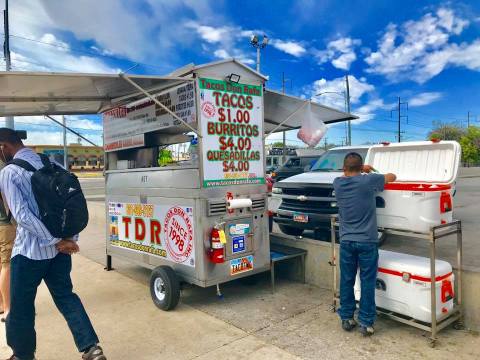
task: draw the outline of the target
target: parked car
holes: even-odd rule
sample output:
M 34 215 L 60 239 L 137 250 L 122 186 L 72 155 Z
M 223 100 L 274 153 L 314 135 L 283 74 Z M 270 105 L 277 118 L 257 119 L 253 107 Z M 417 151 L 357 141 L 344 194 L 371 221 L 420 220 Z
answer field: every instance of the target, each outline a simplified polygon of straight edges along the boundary
M 294 156 L 287 160 L 284 164 L 280 166 L 271 173 L 272 178 L 274 182 L 277 182 L 298 174 L 304 173 L 305 171 L 309 171 L 311 168 L 319 158 L 319 155 L 309 156 Z
M 330 230 L 331 215 L 338 213 L 337 205 L 333 188 L 333 180 L 343 174 L 342 168 L 345 155 L 351 152 L 357 152 L 365 159 L 369 146 L 360 146 L 358 147 L 342 147 L 330 149 L 318 159 L 309 172 L 289 177 L 274 184 L 269 204 L 269 210 L 273 213 L 273 217 L 282 232 L 289 235 L 300 236 L 306 230 Z

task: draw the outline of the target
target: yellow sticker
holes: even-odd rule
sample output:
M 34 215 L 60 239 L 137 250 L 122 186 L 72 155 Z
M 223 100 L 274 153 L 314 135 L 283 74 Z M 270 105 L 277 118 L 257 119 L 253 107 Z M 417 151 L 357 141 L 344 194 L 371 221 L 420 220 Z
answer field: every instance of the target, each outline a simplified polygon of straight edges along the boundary
M 227 243 L 226 238 L 226 236 L 224 230 L 219 230 L 219 233 L 220 241 L 222 244 L 226 244 Z

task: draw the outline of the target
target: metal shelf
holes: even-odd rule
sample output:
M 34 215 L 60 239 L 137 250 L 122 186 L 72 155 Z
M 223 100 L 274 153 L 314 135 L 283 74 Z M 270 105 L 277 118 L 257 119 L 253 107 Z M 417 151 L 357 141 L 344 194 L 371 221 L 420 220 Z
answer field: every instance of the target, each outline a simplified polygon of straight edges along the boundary
M 437 333 L 451 324 L 456 322 L 461 325 L 463 313 L 462 304 L 462 234 L 461 221 L 455 220 L 451 222 L 432 227 L 428 233 L 420 233 L 408 231 L 401 229 L 378 229 L 388 234 L 426 240 L 430 243 L 430 274 L 431 284 L 430 288 L 431 296 L 431 323 L 424 323 L 417 320 L 388 310 L 377 308 L 377 313 L 381 314 L 391 319 L 422 330 L 430 332 L 429 345 L 434 347 L 437 340 Z M 437 240 L 453 234 L 457 234 L 457 290 L 455 298 L 456 302 L 455 306 L 452 312 L 441 319 L 437 319 L 436 314 L 436 280 L 435 264 L 436 254 L 436 242 Z M 331 258 L 329 263 L 332 268 L 332 289 L 333 295 L 332 310 L 336 311 L 339 300 L 337 285 L 337 257 L 335 243 L 336 233 L 335 228 L 339 226 L 338 214 L 331 216 Z

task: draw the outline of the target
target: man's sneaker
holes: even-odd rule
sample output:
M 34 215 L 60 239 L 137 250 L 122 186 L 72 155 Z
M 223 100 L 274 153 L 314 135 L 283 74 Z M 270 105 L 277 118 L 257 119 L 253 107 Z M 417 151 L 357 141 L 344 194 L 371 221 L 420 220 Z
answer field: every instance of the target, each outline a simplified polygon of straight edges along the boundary
M 348 331 L 348 332 L 354 329 L 357 325 L 356 321 L 354 319 L 351 319 L 347 320 L 342 320 L 342 326 L 343 330 Z
M 366 337 L 371 336 L 375 333 L 373 326 L 366 326 L 360 325 L 360 329 L 359 329 L 361 334 Z
M 107 360 L 107 359 L 103 353 L 103 351 L 101 347 L 97 345 L 95 345 L 87 352 L 82 355 L 82 360 Z

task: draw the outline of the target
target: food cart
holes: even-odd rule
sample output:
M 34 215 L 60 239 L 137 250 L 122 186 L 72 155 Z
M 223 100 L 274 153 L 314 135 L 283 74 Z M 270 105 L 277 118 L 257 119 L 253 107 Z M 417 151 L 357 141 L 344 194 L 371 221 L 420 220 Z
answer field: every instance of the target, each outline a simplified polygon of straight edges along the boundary
M 21 115 L 103 113 L 104 129 L 106 196 L 106 240 L 107 270 L 112 270 L 112 257 L 122 258 L 153 270 L 150 285 L 152 299 L 157 306 L 165 310 L 173 309 L 179 301 L 181 281 L 204 287 L 216 285 L 220 294 L 220 284 L 271 269 L 265 173 L 264 138 L 274 132 L 297 129 L 306 115 L 317 116 L 326 123 L 345 121 L 357 117 L 326 107 L 297 98 L 264 89 L 266 77 L 232 59 L 199 66 L 189 65 L 163 77 L 136 76 L 123 74 L 113 75 L 15 73 L 0 73 L 0 97 L 1 115 Z M 172 161 L 166 147 L 189 142 L 192 150 L 187 161 Z

